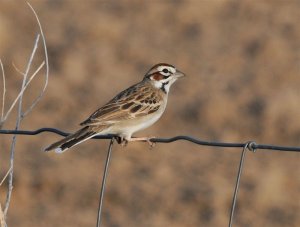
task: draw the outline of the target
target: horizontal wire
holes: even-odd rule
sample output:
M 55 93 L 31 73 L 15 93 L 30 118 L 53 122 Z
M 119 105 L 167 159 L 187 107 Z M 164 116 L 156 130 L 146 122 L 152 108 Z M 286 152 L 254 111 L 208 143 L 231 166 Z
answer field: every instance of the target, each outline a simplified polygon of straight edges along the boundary
M 284 151 L 300 152 L 300 147 L 290 146 L 283 146 L 263 144 L 258 144 L 254 142 L 236 143 L 219 142 L 215 142 L 205 141 L 194 138 L 190 136 L 174 136 L 176 137 L 166 138 L 151 138 L 150 140 L 151 142 L 160 143 L 169 143 L 174 142 L 179 140 L 183 140 L 191 142 L 199 145 L 219 147 L 224 147 L 239 148 L 243 147 L 247 144 L 249 144 L 248 149 L 252 151 L 259 149 L 269 150 Z M 55 128 L 42 128 L 35 130 L 31 131 L 27 130 L 0 130 L 0 134 L 26 135 L 36 135 L 45 132 L 49 132 L 64 136 L 70 135 L 70 134 Z M 102 136 L 96 136 L 92 138 L 94 139 L 111 139 L 117 135 L 100 135 Z

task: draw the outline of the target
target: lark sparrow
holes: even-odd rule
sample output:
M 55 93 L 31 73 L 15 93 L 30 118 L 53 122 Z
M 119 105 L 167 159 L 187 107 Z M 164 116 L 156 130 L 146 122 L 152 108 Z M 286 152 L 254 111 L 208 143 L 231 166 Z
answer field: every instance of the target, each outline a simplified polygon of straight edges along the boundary
M 127 143 L 129 141 L 149 141 L 149 138 L 144 137 L 136 138 L 131 138 L 132 134 L 148 127 L 157 121 L 162 115 L 166 108 L 168 95 L 170 87 L 176 80 L 185 75 L 172 65 L 164 63 L 160 63 L 155 65 L 147 72 L 142 81 L 132 86 L 120 93 L 102 107 L 97 110 L 86 120 L 79 125 L 84 126 L 76 132 L 53 144 L 47 147 L 44 151 L 49 151 L 54 149 L 56 153 L 61 153 L 72 147 L 85 141 L 96 135 L 103 135 L 112 134 L 117 136 Z

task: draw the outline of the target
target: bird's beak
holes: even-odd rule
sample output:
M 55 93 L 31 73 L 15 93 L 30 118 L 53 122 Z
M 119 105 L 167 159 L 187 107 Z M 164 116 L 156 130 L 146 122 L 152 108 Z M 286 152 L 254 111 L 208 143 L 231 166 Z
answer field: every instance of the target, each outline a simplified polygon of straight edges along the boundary
M 178 78 L 186 76 L 184 73 L 178 70 L 176 70 L 176 73 L 174 75 Z

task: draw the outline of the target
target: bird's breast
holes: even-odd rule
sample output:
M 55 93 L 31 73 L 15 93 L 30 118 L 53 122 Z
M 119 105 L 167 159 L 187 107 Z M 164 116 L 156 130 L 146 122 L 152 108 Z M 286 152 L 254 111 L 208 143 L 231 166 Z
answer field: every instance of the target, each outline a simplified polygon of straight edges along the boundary
M 121 121 L 117 123 L 110 127 L 109 131 L 111 132 L 109 133 L 121 135 L 125 137 L 131 137 L 132 134 L 136 132 L 144 129 L 147 128 L 156 122 L 162 115 L 164 111 L 165 107 L 166 106 L 162 106 L 158 111 L 154 112 L 154 113 L 128 120 Z

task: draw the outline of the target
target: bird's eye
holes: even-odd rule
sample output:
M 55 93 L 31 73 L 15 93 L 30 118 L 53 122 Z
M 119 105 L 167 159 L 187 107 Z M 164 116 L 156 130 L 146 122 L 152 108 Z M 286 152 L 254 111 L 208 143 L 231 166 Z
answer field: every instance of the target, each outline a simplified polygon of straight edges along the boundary
M 168 69 L 164 68 L 162 71 L 165 73 L 169 73 Z

